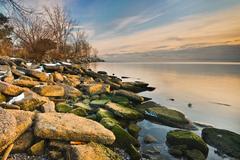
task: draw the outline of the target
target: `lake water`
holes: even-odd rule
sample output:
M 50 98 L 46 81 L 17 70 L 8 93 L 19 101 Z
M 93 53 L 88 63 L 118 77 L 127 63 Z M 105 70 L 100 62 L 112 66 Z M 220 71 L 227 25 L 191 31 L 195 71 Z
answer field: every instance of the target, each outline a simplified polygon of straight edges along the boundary
M 114 74 L 119 77 L 124 76 L 132 78 L 124 79 L 124 81 L 131 81 L 138 80 L 146 82 L 150 84 L 150 86 L 156 87 L 155 91 L 141 93 L 141 95 L 152 98 L 156 102 L 162 105 L 179 110 L 184 113 L 190 120 L 212 125 L 217 128 L 221 128 L 240 133 L 240 63 L 226 63 L 216 62 L 212 63 L 204 62 L 156 62 L 152 63 L 148 62 L 144 63 L 136 62 L 138 63 L 108 63 L 95 63 L 91 64 L 91 68 L 95 71 L 103 70 L 108 72 L 109 75 Z M 172 159 L 172 157 L 166 152 L 167 148 L 164 144 L 166 132 L 173 129 L 173 128 L 151 123 L 145 120 L 138 123 L 143 129 L 140 133 L 140 141 L 143 135 L 149 133 L 156 136 L 160 145 L 155 147 L 160 147 L 161 153 L 165 159 Z M 210 148 L 209 159 L 221 159 L 212 151 L 214 150 Z M 187 107 L 190 102 L 193 107 Z M 169 101 L 170 97 L 174 99 L 174 101 Z M 201 134 L 198 130 L 196 133 Z

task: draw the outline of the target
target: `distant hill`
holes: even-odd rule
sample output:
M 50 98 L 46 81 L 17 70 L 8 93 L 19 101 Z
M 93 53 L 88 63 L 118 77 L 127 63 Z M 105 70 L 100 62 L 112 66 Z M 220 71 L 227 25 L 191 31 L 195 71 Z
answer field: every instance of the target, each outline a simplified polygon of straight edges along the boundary
M 225 62 L 240 62 L 240 45 L 223 45 L 221 46 L 215 46 L 200 48 L 194 48 L 181 50 L 171 51 L 167 50 L 163 51 L 164 50 L 145 53 L 139 53 L 119 54 L 103 55 L 100 57 L 107 61 L 114 62 L 155 62 L 168 61 L 172 62 L 177 61 L 203 61 L 218 62 L 216 61 Z

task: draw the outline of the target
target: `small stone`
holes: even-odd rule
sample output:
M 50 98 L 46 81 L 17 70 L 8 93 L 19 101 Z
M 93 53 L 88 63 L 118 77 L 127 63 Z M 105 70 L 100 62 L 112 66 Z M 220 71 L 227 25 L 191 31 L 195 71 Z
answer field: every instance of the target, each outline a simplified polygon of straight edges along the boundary
M 157 140 L 154 136 L 150 135 L 146 135 L 144 138 L 144 143 L 149 144 L 158 142 L 157 141 Z
M 35 155 L 40 155 L 44 154 L 45 145 L 45 141 L 44 140 L 40 140 L 42 141 L 38 142 L 31 146 L 30 151 L 29 149 L 30 154 Z

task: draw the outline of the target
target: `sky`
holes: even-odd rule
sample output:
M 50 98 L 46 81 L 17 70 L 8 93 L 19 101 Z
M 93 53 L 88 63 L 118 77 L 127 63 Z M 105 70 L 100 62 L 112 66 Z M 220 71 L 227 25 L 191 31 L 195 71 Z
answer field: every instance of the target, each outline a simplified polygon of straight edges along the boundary
M 25 3 L 39 9 L 43 6 L 53 6 L 57 4 L 62 5 L 76 21 L 78 23 L 76 26 L 86 31 L 88 38 L 92 45 L 98 49 L 101 54 L 122 54 L 154 51 L 163 50 L 174 50 L 204 47 L 208 46 L 240 44 L 240 0 L 25 0 Z

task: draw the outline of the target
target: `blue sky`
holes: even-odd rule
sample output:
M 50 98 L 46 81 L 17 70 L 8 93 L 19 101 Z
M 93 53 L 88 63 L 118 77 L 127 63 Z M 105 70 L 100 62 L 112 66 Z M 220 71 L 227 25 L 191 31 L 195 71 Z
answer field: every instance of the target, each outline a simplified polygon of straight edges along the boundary
M 240 44 L 240 0 L 34 0 L 25 0 L 25 4 L 30 4 L 38 9 L 42 6 L 52 6 L 59 4 L 66 8 L 72 16 L 78 23 L 77 27 L 84 29 L 87 33 L 90 41 L 94 47 L 98 48 L 101 54 L 146 52 L 160 50 L 174 50 L 186 48 L 210 46 L 226 44 Z

